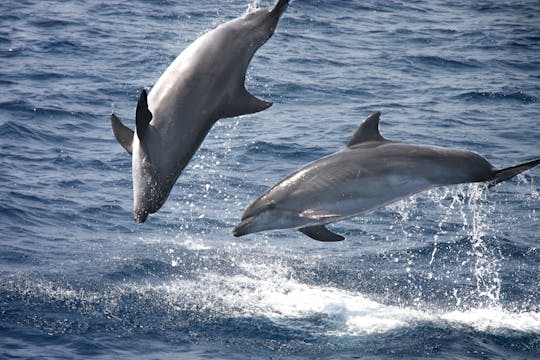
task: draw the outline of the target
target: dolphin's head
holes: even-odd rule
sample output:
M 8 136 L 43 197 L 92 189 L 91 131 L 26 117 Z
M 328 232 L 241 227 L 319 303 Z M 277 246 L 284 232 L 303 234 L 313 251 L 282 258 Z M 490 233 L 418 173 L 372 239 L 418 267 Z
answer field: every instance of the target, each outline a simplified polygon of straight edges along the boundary
M 164 195 L 158 186 L 158 183 L 150 179 L 143 179 L 134 189 L 134 203 L 133 210 L 134 218 L 137 223 L 143 223 L 147 218 L 149 214 L 157 212 L 166 200 L 168 193 Z
M 134 218 L 137 223 L 141 223 L 145 221 L 149 214 L 157 212 L 165 202 L 170 192 L 172 185 L 170 181 L 166 181 L 152 164 L 148 155 L 143 146 L 135 145 L 136 141 L 134 145 L 132 168 L 134 201 L 133 204 L 133 210 Z
M 139 177 L 140 181 L 134 181 L 134 201 L 133 210 L 134 218 L 137 223 L 142 223 L 147 219 L 148 215 L 157 212 L 163 205 L 167 199 L 172 186 L 165 186 L 151 176 L 149 177 Z
M 135 221 L 140 224 L 145 221 L 150 213 L 154 213 L 159 210 L 166 200 L 176 179 L 173 175 L 163 176 L 162 165 L 160 147 L 159 148 L 160 138 L 159 134 L 151 124 L 154 117 L 149 107 L 147 91 L 143 89 L 140 95 L 136 110 L 136 131 L 133 135 L 132 146 L 132 169 L 134 202 L 133 209 Z
M 237 237 L 249 234 L 268 230 L 294 228 L 299 226 L 298 211 L 285 207 L 281 202 L 277 202 L 266 195 L 264 195 L 248 206 L 242 216 L 241 221 L 233 230 L 233 235 Z

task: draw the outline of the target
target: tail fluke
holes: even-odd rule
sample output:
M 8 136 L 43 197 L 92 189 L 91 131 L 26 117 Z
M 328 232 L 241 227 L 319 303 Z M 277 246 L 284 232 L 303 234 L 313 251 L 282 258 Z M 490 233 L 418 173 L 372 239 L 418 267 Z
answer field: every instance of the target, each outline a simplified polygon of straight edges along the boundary
M 524 171 L 534 167 L 540 164 L 540 158 L 521 164 L 501 169 L 496 171 L 494 179 L 490 181 L 488 186 L 491 187 L 501 182 L 508 180 Z
M 279 0 L 276 4 L 271 10 L 270 13 L 274 15 L 279 18 L 281 15 L 286 9 L 288 5 L 290 0 Z

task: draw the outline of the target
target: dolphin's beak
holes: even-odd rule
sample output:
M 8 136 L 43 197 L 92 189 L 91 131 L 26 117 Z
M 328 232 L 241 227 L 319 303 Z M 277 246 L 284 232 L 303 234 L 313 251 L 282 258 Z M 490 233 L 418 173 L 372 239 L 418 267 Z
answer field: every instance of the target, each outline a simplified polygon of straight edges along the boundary
M 240 222 L 233 230 L 232 233 L 235 237 L 239 237 L 250 233 L 249 228 L 251 224 L 255 219 L 255 217 L 248 217 Z
M 135 212 L 134 217 L 135 220 L 137 224 L 141 224 L 141 223 L 145 222 L 149 214 L 147 211 L 143 211 L 139 212 Z

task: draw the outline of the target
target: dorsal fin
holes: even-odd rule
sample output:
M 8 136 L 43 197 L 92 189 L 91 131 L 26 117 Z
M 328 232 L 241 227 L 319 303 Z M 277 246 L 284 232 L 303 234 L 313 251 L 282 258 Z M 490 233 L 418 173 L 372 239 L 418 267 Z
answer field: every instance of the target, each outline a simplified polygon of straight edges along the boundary
M 139 97 L 136 110 L 136 127 L 137 135 L 140 141 L 143 139 L 145 131 L 148 127 L 149 124 L 152 119 L 152 114 L 148 108 L 147 97 L 147 93 L 145 89 L 143 89 Z
M 347 143 L 347 148 L 364 142 L 375 141 L 386 141 L 386 139 L 380 134 L 379 129 L 380 112 L 375 112 L 365 119 L 361 124 Z

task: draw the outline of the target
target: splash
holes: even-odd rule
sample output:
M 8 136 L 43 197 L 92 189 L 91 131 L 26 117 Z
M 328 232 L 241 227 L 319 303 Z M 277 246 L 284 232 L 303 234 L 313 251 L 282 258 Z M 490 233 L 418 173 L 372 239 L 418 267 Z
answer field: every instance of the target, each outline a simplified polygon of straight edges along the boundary
M 456 306 L 501 307 L 500 297 L 501 289 L 501 264 L 504 259 L 497 238 L 498 230 L 493 215 L 496 211 L 495 204 L 487 200 L 487 193 L 483 184 L 468 184 L 434 189 L 427 192 L 427 196 L 417 195 L 394 205 L 391 209 L 398 214 L 390 227 L 399 231 L 393 235 L 401 237 L 404 248 L 410 248 L 415 240 L 418 247 L 431 247 L 430 254 L 423 258 L 415 252 L 400 252 L 401 261 L 407 264 L 405 270 L 408 274 L 410 291 L 418 293 L 418 299 L 426 298 L 425 290 L 418 287 L 418 277 L 423 276 L 420 269 L 428 268 L 428 280 L 441 280 L 447 283 L 456 283 L 456 271 L 463 274 L 464 283 L 458 285 L 447 294 Z M 448 263 L 457 268 L 453 270 L 441 271 L 440 266 L 448 268 Z M 429 212 L 423 213 L 425 202 L 429 207 Z M 426 245 L 425 240 L 432 236 L 431 245 Z M 444 251 L 439 253 L 441 246 Z
M 438 243 L 443 236 L 448 237 L 449 233 L 446 229 L 447 224 L 451 222 L 461 223 L 461 228 L 453 235 L 455 242 L 465 238 L 468 248 L 463 249 L 464 258 L 460 261 L 462 266 L 470 266 L 472 278 L 474 278 L 475 288 L 469 294 L 461 295 L 455 288 L 453 294 L 458 306 L 463 303 L 461 296 L 465 296 L 468 300 L 489 308 L 501 308 L 500 297 L 501 286 L 500 269 L 503 258 L 495 237 L 497 231 L 493 224 L 491 215 L 494 211 L 494 205 L 486 200 L 485 184 L 469 184 L 441 190 L 430 191 L 429 195 L 444 214 L 438 224 L 438 230 L 434 237 L 434 246 L 429 265 L 432 266 L 436 255 Z
M 254 12 L 263 8 L 263 1 L 261 0 L 253 0 L 248 6 L 246 10 L 245 14 L 248 14 Z
M 464 224 L 463 229 L 467 232 L 471 248 L 471 255 L 474 259 L 474 274 L 476 281 L 476 291 L 479 297 L 484 300 L 484 304 L 490 307 L 501 307 L 500 300 L 501 283 L 500 272 L 500 264 L 503 259 L 499 249 L 497 245 L 489 240 L 494 238 L 488 235 L 495 232 L 490 226 L 489 215 L 492 209 L 485 201 L 485 187 L 481 185 L 469 185 L 467 193 L 467 205 L 471 212 L 472 218 L 469 223 L 467 216 L 463 215 Z

